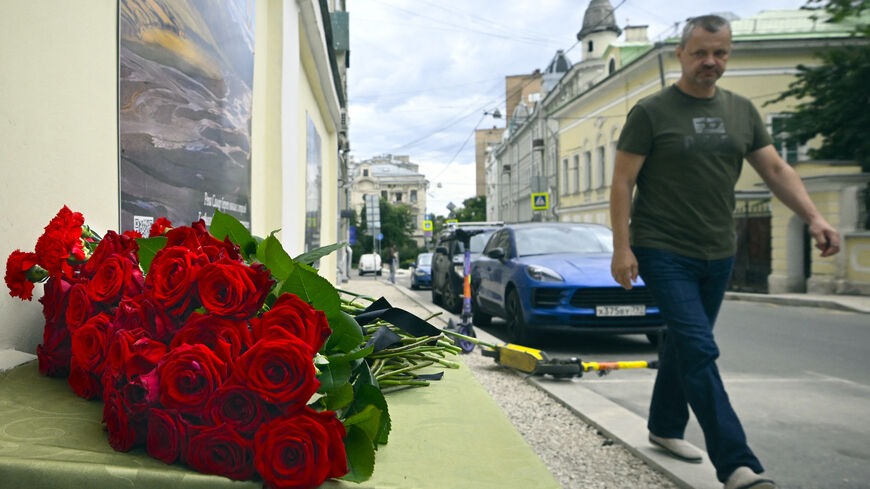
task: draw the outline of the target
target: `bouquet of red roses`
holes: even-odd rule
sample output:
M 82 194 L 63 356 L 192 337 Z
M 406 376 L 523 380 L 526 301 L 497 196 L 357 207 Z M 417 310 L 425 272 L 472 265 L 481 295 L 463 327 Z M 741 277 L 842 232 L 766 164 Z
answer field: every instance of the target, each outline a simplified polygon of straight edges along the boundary
M 34 254 L 16 250 L 7 259 L 6 281 L 11 295 L 31 301 L 34 282 L 46 281 L 42 302 L 45 321 L 43 341 L 37 350 L 39 369 L 45 375 L 66 377 L 77 396 L 104 401 L 103 418 L 111 447 L 122 452 L 142 445 L 151 456 L 168 463 L 182 462 L 201 472 L 242 480 L 261 477 L 270 488 L 301 488 L 317 486 L 330 477 L 362 482 L 372 475 L 375 445 L 386 442 L 390 427 L 387 405 L 378 383 L 422 385 L 411 371 L 421 363 L 454 366 L 442 358 L 454 349 L 441 340 L 404 338 L 403 354 L 428 356 L 393 366 L 384 362 L 402 362 L 400 356 L 381 351 L 379 357 L 367 342 L 374 330 L 361 327 L 347 312 L 359 309 L 340 300 L 339 293 L 309 265 L 342 245 L 334 245 L 291 259 L 274 236 L 255 238 L 233 217 L 217 212 L 208 230 L 203 221 L 177 228 L 164 218 L 156 220 L 147 239 L 132 231 L 120 235 L 110 230 L 102 238 L 85 225 L 82 215 L 64 206 L 37 241 Z M 414 346 L 438 344 L 421 353 Z

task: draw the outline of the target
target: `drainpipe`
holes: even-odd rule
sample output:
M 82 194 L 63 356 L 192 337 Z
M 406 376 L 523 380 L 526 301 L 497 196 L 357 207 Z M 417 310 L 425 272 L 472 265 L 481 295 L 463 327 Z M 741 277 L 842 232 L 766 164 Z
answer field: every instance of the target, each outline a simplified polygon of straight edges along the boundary
M 666 85 L 665 76 L 663 66 L 663 54 L 662 54 L 664 47 L 664 42 L 656 42 L 655 47 L 658 51 L 658 63 L 660 78 L 661 87 L 664 88 Z

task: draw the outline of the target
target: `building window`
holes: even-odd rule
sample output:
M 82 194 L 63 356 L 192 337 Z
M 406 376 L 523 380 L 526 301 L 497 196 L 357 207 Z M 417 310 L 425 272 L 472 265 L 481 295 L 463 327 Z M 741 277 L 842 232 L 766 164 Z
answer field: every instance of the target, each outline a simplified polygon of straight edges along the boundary
M 572 178 L 573 183 L 572 192 L 576 194 L 580 192 L 580 174 L 579 159 L 579 155 L 574 155 L 573 159 Z
M 774 146 L 777 151 L 784 160 L 791 165 L 795 163 L 800 159 L 801 153 L 801 148 L 796 139 L 791 138 L 789 134 L 785 132 L 785 123 L 788 116 L 779 114 L 772 114 L 768 116 L 770 124 L 770 132 L 774 142 Z
M 417 191 L 415 190 L 411 190 L 410 193 L 410 200 L 412 203 L 416 203 L 417 201 Z
M 588 42 L 588 51 L 590 54 L 593 50 L 594 45 L 592 40 L 591 40 L 589 41 Z
M 363 169 L 363 177 L 368 177 L 369 175 L 369 170 L 367 169 Z
M 402 193 L 400 192 L 396 192 L 395 195 L 395 202 L 402 202 Z
M 389 199 L 388 198 L 388 194 L 387 191 L 382 191 L 381 194 L 381 198 L 385 200 Z
M 589 190 L 591 187 L 591 169 L 592 165 L 591 161 L 592 157 L 590 151 L 586 151 L 584 154 L 584 164 L 583 168 L 582 189 L 580 190 Z
M 562 172 L 562 180 L 561 178 L 562 186 L 561 184 L 562 190 L 562 194 L 566 195 L 569 194 L 569 158 L 564 158 L 562 162 L 563 171 Z
M 605 156 L 605 148 L 603 145 L 597 147 L 597 160 L 596 179 L 595 177 L 596 184 L 596 188 L 602 188 L 605 184 L 606 163 Z
M 609 62 L 608 69 L 608 74 L 612 74 L 616 69 L 616 65 L 615 58 L 611 58 Z

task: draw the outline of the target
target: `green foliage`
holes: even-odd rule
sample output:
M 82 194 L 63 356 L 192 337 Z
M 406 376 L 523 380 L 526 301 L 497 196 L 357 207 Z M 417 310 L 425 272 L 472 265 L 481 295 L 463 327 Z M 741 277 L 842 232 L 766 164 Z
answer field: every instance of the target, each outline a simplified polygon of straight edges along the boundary
M 821 135 L 821 146 L 809 150 L 809 156 L 816 159 L 858 160 L 866 169 L 870 168 L 870 139 L 866 136 L 870 123 L 870 43 L 863 42 L 859 44 L 834 49 L 818 54 L 822 64 L 814 67 L 799 65 L 796 80 L 789 85 L 788 89 L 766 105 L 793 98 L 799 102 L 785 121 L 783 131 L 802 144 Z M 870 8 L 870 0 L 853 1 L 845 0 L 832 0 L 825 2 L 818 0 L 809 0 L 808 5 L 825 3 L 825 8 L 836 20 L 840 21 Z M 870 27 L 856 23 L 856 35 L 870 36 Z
M 165 247 L 168 238 L 159 235 L 158 237 L 146 238 L 136 240 L 139 247 L 138 254 L 140 265 L 143 271 L 148 272 L 151 263 L 156 253 Z
M 216 239 L 223 240 L 227 237 L 234 243 L 240 247 L 240 251 L 246 260 L 250 260 L 257 250 L 257 242 L 245 226 L 232 216 L 216 210 L 209 227 L 209 231 Z
M 463 206 L 454 210 L 454 214 L 459 222 L 473 222 L 486 221 L 486 196 L 477 196 L 463 200 Z

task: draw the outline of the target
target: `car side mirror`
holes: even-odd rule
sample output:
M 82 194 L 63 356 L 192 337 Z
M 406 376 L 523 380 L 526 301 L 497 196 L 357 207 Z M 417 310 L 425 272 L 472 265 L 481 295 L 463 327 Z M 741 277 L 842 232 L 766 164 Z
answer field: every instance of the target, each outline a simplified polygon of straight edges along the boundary
M 487 256 L 491 258 L 499 260 L 503 260 L 505 257 L 505 253 L 503 248 L 498 247 L 491 250 L 487 253 Z
M 437 246 L 435 250 L 436 253 L 445 254 L 449 253 L 448 252 L 447 248 L 443 246 Z

